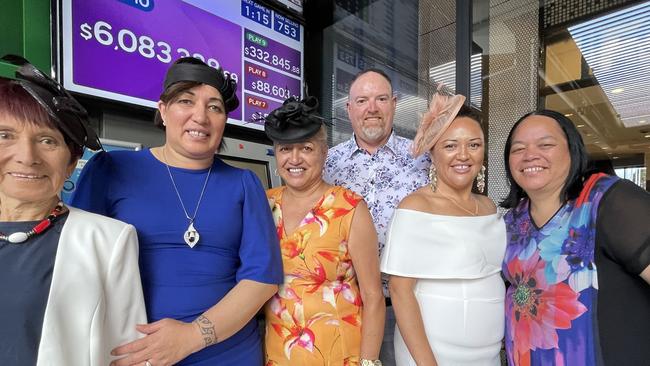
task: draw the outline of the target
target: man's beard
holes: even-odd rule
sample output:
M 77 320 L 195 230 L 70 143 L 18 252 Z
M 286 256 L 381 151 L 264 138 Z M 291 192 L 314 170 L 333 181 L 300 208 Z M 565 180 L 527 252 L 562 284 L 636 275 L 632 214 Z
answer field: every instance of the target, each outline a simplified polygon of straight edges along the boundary
M 374 126 L 372 127 L 362 127 L 362 131 L 365 136 L 368 140 L 371 140 L 376 141 L 382 139 L 384 136 L 384 128 L 381 126 Z

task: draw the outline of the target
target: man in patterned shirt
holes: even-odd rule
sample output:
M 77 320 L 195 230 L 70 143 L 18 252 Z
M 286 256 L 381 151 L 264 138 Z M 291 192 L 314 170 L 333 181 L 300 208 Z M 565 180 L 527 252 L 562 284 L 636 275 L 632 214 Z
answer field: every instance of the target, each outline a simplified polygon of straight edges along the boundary
M 354 134 L 350 139 L 330 149 L 324 169 L 323 177 L 328 183 L 345 187 L 354 191 L 364 197 L 372 216 L 378 236 L 380 255 L 384 246 L 388 225 L 395 209 L 403 198 L 420 187 L 428 183 L 428 172 L 430 161 L 427 154 L 415 159 L 411 156 L 409 150 L 412 141 L 393 133 L 393 121 L 396 105 L 396 98 L 393 92 L 390 79 L 386 73 L 378 69 L 368 69 L 357 74 L 351 83 L 347 108 Z M 380 357 L 384 366 L 394 366 L 393 334 L 395 323 L 395 319 L 385 281 L 383 290 L 387 296 L 386 327 Z

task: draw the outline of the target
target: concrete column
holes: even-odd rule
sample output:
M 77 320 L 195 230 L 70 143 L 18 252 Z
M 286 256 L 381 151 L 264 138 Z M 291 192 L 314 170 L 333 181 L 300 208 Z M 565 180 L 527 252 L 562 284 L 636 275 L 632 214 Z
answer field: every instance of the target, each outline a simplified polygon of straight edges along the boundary
M 518 1 L 491 2 L 489 25 L 489 72 L 484 82 L 489 83 L 488 104 L 489 145 L 488 150 L 488 195 L 497 202 L 506 197 L 509 190 L 503 162 L 503 152 L 506 138 L 514 122 L 521 116 L 537 107 L 539 45 L 538 28 L 539 0 L 522 0 Z

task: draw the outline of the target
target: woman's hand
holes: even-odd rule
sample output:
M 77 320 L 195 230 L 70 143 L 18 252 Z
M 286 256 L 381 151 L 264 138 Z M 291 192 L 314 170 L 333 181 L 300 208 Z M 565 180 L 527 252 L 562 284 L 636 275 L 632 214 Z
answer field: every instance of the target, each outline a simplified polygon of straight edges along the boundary
M 205 345 L 198 330 L 196 325 L 192 323 L 187 323 L 167 318 L 153 323 L 136 326 L 137 331 L 147 335 L 144 338 L 122 345 L 112 350 L 111 354 L 114 356 L 122 356 L 126 355 L 126 357 L 112 362 L 110 366 L 119 366 L 144 365 L 148 360 L 151 366 L 163 366 L 172 365 L 182 360 L 191 354 L 201 349 Z
M 137 325 L 136 330 L 147 335 L 143 338 L 120 346 L 111 351 L 112 356 L 127 356 L 112 362 L 109 366 L 147 366 L 146 361 L 152 366 L 165 366 L 174 364 L 210 345 L 227 339 L 236 333 L 253 318 L 262 305 L 278 290 L 278 286 L 274 284 L 267 284 L 249 280 L 242 280 L 220 301 L 198 317 L 191 324 L 167 318 L 150 324 Z M 219 328 L 213 325 L 219 323 Z

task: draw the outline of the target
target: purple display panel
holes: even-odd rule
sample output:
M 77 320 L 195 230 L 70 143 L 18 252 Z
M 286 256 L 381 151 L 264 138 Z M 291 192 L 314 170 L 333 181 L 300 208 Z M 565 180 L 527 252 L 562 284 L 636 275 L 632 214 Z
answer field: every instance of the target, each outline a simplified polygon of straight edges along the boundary
M 252 63 L 245 60 L 244 71 L 244 90 L 251 91 L 276 99 L 284 100 L 293 97 L 300 99 L 301 84 L 300 80 Z
M 164 76 L 171 63 L 179 57 L 190 56 L 201 58 L 214 67 L 221 67 L 239 81 L 242 68 L 242 30 L 240 26 L 193 6 L 177 1 L 157 1 L 151 11 L 144 11 L 114 0 L 72 1 L 72 43 L 74 78 L 74 84 L 156 102 L 162 90 Z M 229 114 L 232 119 L 242 119 L 241 107 Z M 239 82 L 237 93 L 241 100 L 242 88 Z M 295 51 L 298 61 L 300 57 L 299 51 Z
M 267 98 L 249 94 L 244 91 L 245 117 L 244 121 L 259 125 L 263 125 L 265 123 L 262 119 L 268 115 L 273 110 L 278 108 L 283 104 L 280 102 L 274 101 Z
M 245 28 L 244 35 L 244 58 L 251 59 L 272 67 L 297 76 L 301 76 L 301 68 L 302 68 L 300 52 L 287 46 Z

